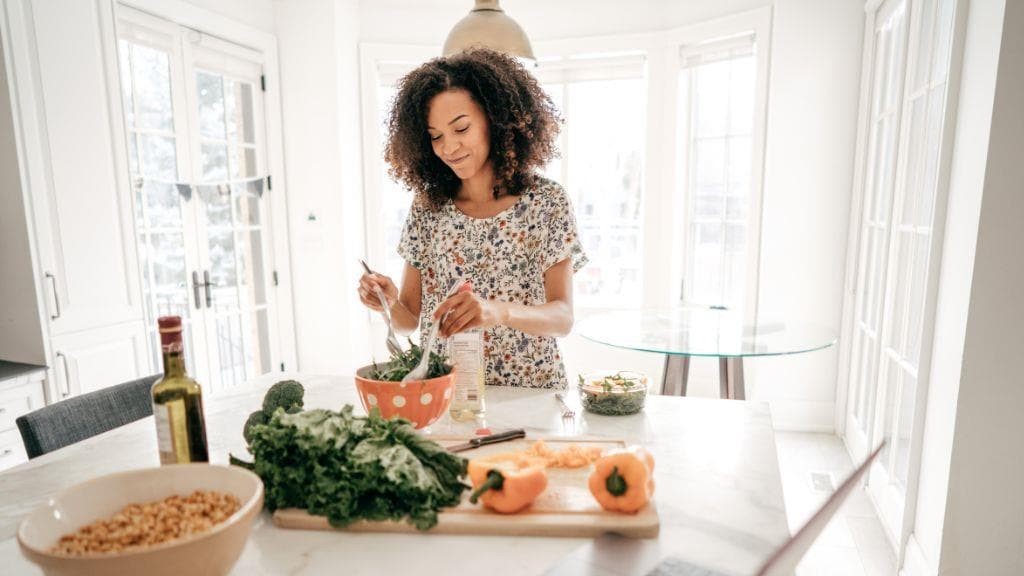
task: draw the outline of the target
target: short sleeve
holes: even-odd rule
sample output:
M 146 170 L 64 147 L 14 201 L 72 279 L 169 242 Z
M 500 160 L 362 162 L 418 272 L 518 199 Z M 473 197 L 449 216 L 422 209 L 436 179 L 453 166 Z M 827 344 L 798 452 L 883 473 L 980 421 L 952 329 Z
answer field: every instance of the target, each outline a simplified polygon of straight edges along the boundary
M 427 265 L 428 252 L 427 248 L 430 242 L 429 233 L 427 208 L 419 201 L 413 201 L 405 222 L 397 251 L 399 255 L 415 268 L 421 271 L 425 269 Z
M 543 272 L 565 259 L 570 259 L 573 272 L 579 271 L 588 261 L 580 241 L 575 216 L 568 196 L 563 188 L 554 182 L 550 182 L 545 193 L 541 195 L 542 209 L 541 219 L 544 238 L 539 249 Z

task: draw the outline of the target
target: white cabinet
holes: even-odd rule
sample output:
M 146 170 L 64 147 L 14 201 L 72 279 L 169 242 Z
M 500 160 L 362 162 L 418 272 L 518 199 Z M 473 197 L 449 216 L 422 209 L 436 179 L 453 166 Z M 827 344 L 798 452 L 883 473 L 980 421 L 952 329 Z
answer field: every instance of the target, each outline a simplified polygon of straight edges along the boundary
M 12 377 L 0 379 L 0 471 L 28 460 L 16 425 L 16 419 L 20 416 L 40 408 L 45 404 L 44 386 L 45 370 L 39 369 Z
M 54 336 L 52 342 L 56 362 L 54 366 L 54 396 L 56 400 L 97 390 L 112 385 L 129 381 L 150 373 L 145 337 L 145 333 L 131 322 L 67 335 Z
M 0 382 L 0 432 L 11 430 L 16 428 L 15 420 L 22 415 L 35 410 L 43 406 L 45 402 L 43 390 L 44 374 L 43 369 L 36 372 Z
M 16 429 L 0 432 L 0 470 L 6 469 L 27 461 L 27 456 L 19 433 Z
M 104 38 L 104 28 L 112 29 L 112 13 L 108 0 L 33 0 L 30 15 L 38 65 L 33 71 L 36 103 L 43 102 L 43 116 L 33 128 L 38 129 L 47 151 L 40 180 L 33 180 L 30 185 L 34 207 L 37 245 L 44 276 L 51 335 L 87 330 L 91 328 L 143 319 L 126 168 L 117 164 L 125 155 L 121 113 L 108 91 L 108 75 L 117 78 L 116 57 L 113 38 Z
M 8 0 L 0 17 L 9 101 L 17 158 L 0 158 L 3 166 L 15 165 L 19 172 L 30 255 L 23 246 L 0 246 L 0 252 L 15 251 L 19 254 L 5 254 L 3 260 L 30 261 L 33 279 L 20 304 L 33 307 L 43 329 L 15 327 L 37 350 L 50 369 L 50 401 L 151 374 L 145 343 L 146 335 L 136 253 L 122 113 L 119 105 L 116 41 L 112 0 Z M 0 348 L 0 359 L 9 352 Z M 8 198 L 3 207 L 16 203 Z

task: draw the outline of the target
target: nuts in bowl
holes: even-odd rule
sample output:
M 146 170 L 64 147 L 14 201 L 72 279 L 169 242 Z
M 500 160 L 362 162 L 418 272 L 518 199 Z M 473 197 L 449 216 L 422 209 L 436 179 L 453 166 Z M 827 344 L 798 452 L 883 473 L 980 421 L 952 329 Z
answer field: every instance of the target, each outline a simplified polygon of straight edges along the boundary
M 604 415 L 624 415 L 635 414 L 643 409 L 648 389 L 648 380 L 645 374 L 629 371 L 593 371 L 580 374 L 578 385 L 581 404 L 588 412 Z
M 129 504 L 113 516 L 99 520 L 80 528 L 76 532 L 62 536 L 49 551 L 70 556 L 83 556 L 140 549 L 170 541 L 189 535 L 200 534 L 227 519 L 240 508 L 240 502 L 234 495 L 215 491 L 197 490 L 187 496 L 173 495 L 158 501 Z
M 263 507 L 263 485 L 258 476 L 239 467 L 202 464 L 182 464 L 143 469 L 107 475 L 80 483 L 64 490 L 36 509 L 23 520 L 18 531 L 18 541 L 24 555 L 49 575 L 92 574 L 146 574 L 155 576 L 185 574 L 219 575 L 228 573 L 242 552 L 254 519 Z

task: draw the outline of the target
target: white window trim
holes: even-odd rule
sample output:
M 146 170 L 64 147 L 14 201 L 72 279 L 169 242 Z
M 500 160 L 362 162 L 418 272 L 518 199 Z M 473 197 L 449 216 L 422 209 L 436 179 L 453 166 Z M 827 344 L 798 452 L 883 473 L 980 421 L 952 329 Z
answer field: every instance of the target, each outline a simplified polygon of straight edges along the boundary
M 276 317 L 280 359 L 289 371 L 299 369 L 297 358 L 297 345 L 294 321 L 294 306 L 291 283 L 291 271 L 286 179 L 283 146 L 280 81 L 277 42 L 276 36 L 230 19 L 220 14 L 203 9 L 183 0 L 115 0 L 115 9 L 122 5 L 142 11 L 162 19 L 241 46 L 240 51 L 252 50 L 262 58 L 266 88 L 264 96 L 268 172 L 273 178 L 273 189 L 270 193 L 272 220 L 270 224 L 272 235 L 273 268 L 283 280 L 276 287 Z M 115 93 L 120 99 L 120 91 L 116 89 Z

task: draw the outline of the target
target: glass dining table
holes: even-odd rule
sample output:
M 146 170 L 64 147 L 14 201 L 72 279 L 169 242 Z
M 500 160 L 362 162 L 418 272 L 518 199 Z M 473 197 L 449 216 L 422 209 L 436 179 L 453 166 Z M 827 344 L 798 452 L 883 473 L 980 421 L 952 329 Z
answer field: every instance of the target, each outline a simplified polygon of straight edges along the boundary
M 631 350 L 664 354 L 665 358 L 661 389 L 662 394 L 686 395 L 691 357 L 714 357 L 719 359 L 720 398 L 746 399 L 743 371 L 744 358 L 799 354 L 826 348 L 836 343 L 835 331 L 819 325 L 776 321 L 747 322 L 737 312 L 704 308 L 680 308 L 676 309 L 639 309 L 614 311 L 596 314 L 579 321 L 575 330 L 587 339 L 602 344 Z

